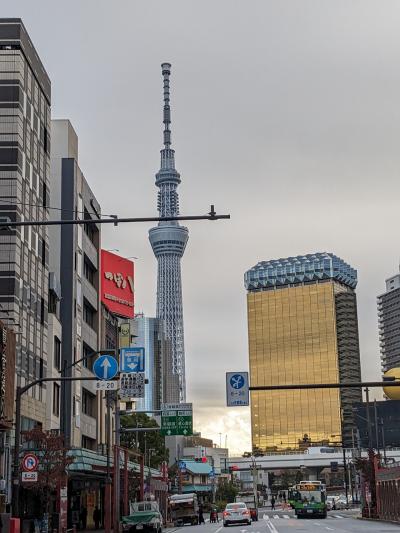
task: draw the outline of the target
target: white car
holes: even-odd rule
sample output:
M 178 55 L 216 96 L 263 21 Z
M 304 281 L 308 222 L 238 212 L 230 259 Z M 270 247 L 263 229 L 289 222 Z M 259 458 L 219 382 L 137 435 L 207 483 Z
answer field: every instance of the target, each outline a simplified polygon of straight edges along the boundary
M 231 524 L 237 524 L 244 523 L 251 526 L 251 517 L 250 512 L 247 507 L 245 503 L 239 502 L 234 503 L 227 504 L 227 505 L 223 513 L 223 526 L 226 527 Z

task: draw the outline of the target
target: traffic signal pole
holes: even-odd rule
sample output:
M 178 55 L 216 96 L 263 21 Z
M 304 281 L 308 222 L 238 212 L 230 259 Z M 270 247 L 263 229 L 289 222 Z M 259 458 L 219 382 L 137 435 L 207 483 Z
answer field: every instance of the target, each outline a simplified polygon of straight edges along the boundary
M 326 383 L 304 384 L 267 385 L 248 386 L 250 391 L 263 391 L 286 390 L 299 390 L 322 389 L 328 389 L 332 388 L 334 389 L 373 387 L 400 387 L 400 380 L 396 380 L 394 379 L 386 379 L 385 381 L 363 382 Z

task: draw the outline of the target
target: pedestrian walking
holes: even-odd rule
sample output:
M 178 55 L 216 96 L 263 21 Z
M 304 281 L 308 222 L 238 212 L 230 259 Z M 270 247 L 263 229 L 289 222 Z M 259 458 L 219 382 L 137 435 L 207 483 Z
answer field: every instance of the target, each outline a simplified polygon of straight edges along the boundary
M 203 507 L 200 503 L 198 512 L 199 516 L 199 521 L 198 519 L 199 524 L 205 524 L 205 522 L 203 514 Z
M 80 512 L 80 516 L 79 516 L 82 529 L 85 530 L 87 525 L 87 508 L 83 505 Z
M 101 517 L 101 513 L 98 507 L 96 506 L 93 513 L 93 520 L 95 524 L 95 528 L 97 531 L 100 527 Z
M 272 496 L 271 501 L 271 510 L 275 510 L 275 500 L 274 496 Z

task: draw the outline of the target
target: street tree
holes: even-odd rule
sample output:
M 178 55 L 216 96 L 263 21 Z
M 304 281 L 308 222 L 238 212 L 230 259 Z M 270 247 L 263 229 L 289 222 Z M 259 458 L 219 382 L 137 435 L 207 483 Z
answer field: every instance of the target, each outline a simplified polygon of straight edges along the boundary
M 40 428 L 36 428 L 22 433 L 22 439 L 25 450 L 34 453 L 39 458 L 38 477 L 37 482 L 29 484 L 26 488 L 35 492 L 40 496 L 43 511 L 49 514 L 51 502 L 51 496 L 56 490 L 60 482 L 67 473 L 68 466 L 73 462 L 74 458 L 68 454 L 68 449 L 64 443 L 64 437 L 56 431 L 44 431 Z
M 121 431 L 121 445 L 143 454 L 145 459 L 145 464 L 153 468 L 158 468 L 164 460 L 168 462 L 169 453 L 165 445 L 165 438 L 161 436 L 159 431 L 148 431 L 150 432 L 141 431 L 125 432 Z M 121 428 L 127 428 L 131 429 L 138 428 L 159 428 L 157 422 L 144 413 L 132 414 L 121 416 Z M 150 466 L 149 463 L 149 456 L 150 458 Z

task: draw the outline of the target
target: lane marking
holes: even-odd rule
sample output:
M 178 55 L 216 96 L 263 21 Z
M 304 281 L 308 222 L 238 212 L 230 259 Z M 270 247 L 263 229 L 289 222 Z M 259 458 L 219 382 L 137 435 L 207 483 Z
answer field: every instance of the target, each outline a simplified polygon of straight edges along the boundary
M 338 515 L 333 515 L 337 518 L 342 519 L 345 517 Z
M 275 519 L 279 519 L 280 518 L 279 515 L 274 515 L 273 518 Z
M 221 526 L 213 533 L 217 533 L 223 529 L 223 526 Z
M 326 529 L 330 531 L 334 531 L 334 529 L 326 526 Z
M 287 519 L 291 518 L 289 516 L 285 514 L 284 516 L 283 514 L 283 518 Z
M 263 519 L 266 520 L 269 518 L 267 514 L 265 512 L 263 515 Z
M 317 522 L 313 523 L 318 526 L 321 526 L 321 523 Z
M 269 529 L 271 533 L 279 533 L 277 529 L 276 529 L 274 525 L 269 518 L 267 522 L 266 521 L 267 526 Z

